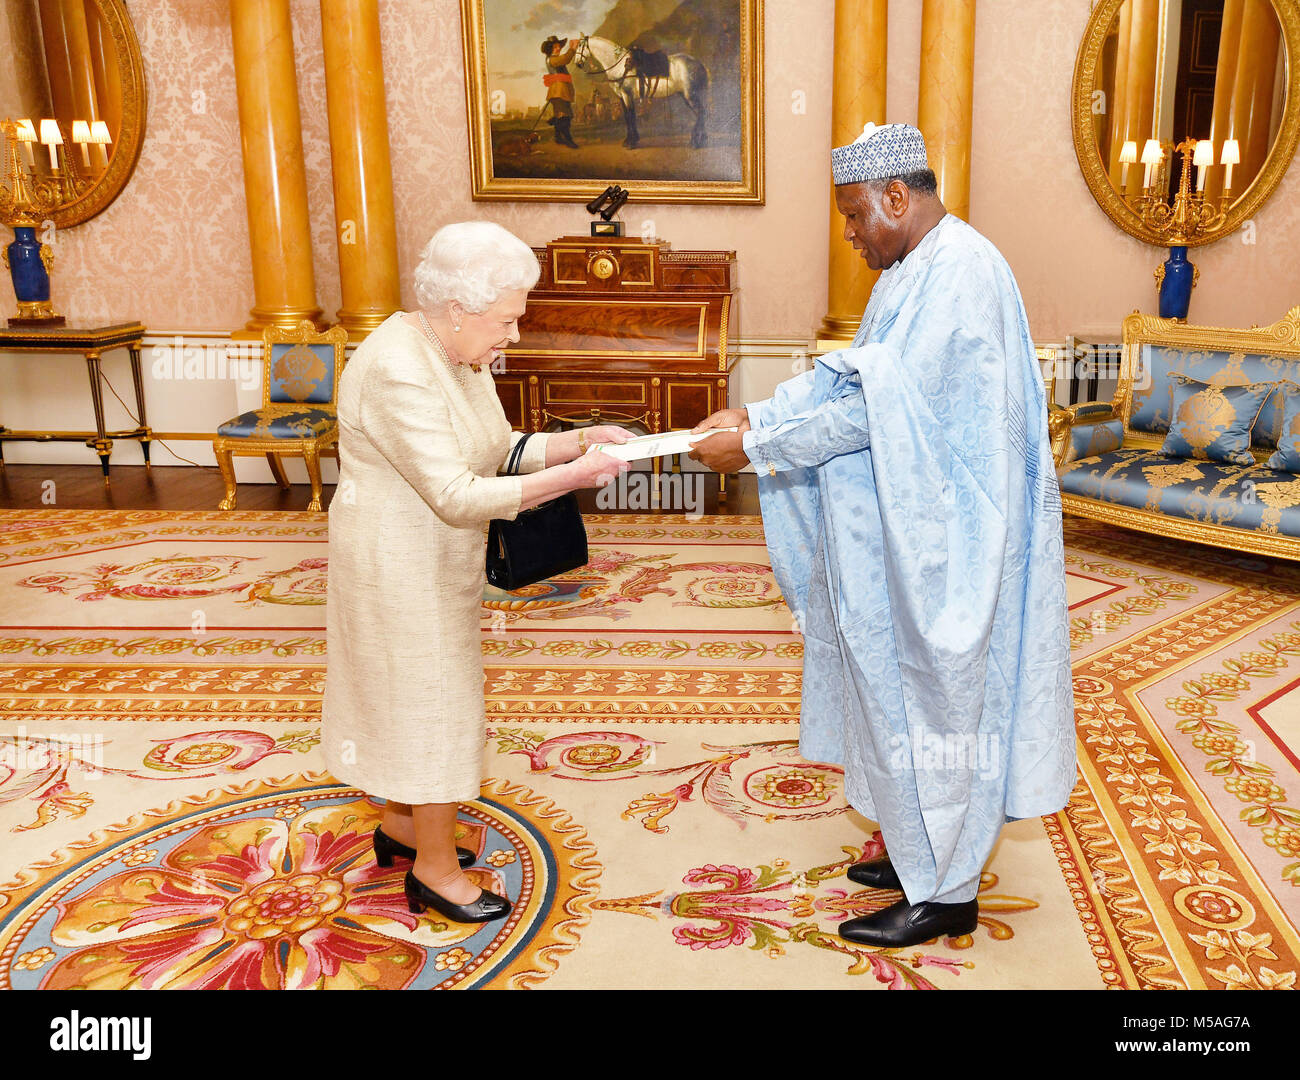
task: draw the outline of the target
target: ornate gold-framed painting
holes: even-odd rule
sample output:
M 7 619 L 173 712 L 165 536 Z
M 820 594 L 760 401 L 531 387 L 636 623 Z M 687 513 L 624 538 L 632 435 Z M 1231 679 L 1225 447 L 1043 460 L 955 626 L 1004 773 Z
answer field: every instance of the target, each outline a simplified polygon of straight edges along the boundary
M 623 186 L 635 201 L 763 203 L 763 0 L 461 0 L 473 195 L 478 200 L 566 200 L 597 195 L 612 183 Z

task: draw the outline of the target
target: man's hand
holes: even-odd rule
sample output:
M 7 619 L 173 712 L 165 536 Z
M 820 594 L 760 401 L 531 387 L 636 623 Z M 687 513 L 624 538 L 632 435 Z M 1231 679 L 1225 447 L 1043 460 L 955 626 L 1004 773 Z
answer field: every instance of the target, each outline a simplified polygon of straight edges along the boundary
M 712 414 L 692 429 L 692 434 L 698 434 L 714 428 L 736 427 L 741 434 L 750 429 L 748 414 L 746 409 L 723 409 Z
M 692 459 L 700 462 L 713 471 L 721 473 L 734 473 L 748 465 L 749 460 L 743 449 L 741 432 L 717 432 L 696 443 L 694 449 L 688 456 Z M 715 413 L 706 423 L 723 414 Z M 723 423 L 715 426 L 732 426 L 731 424 Z M 736 412 L 740 410 L 729 410 L 723 412 Z

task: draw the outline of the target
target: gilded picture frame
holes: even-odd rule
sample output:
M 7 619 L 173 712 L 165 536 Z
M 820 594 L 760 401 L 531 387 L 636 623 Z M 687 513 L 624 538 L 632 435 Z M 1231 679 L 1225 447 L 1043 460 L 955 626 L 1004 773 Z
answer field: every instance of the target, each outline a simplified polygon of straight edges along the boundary
M 580 11 L 593 26 L 553 26 L 540 20 L 548 5 L 527 6 L 501 0 L 461 0 L 462 28 L 473 199 L 561 201 L 590 198 L 618 183 L 638 202 L 761 204 L 764 200 L 763 111 L 763 0 L 696 0 L 688 5 L 675 0 L 587 0 Z

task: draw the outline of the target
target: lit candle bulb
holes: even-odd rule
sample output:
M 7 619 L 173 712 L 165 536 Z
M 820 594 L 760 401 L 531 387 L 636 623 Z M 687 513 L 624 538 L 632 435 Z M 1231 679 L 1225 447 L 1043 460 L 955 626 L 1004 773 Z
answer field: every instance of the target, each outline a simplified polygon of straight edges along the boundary
M 1144 188 L 1148 189 L 1151 187 L 1154 168 L 1160 163 L 1163 157 L 1163 152 L 1158 141 L 1154 139 L 1147 139 L 1140 160 L 1145 166 Z
M 97 145 L 103 167 L 107 168 L 108 160 L 107 147 L 113 143 L 107 124 L 102 120 L 96 120 L 91 125 L 91 142 Z
M 1203 192 L 1206 180 L 1206 170 L 1214 164 L 1214 158 L 1213 143 L 1208 140 L 1199 140 L 1196 144 L 1193 160 L 1193 164 L 1197 166 L 1197 192 Z
M 91 141 L 90 125 L 85 120 L 73 120 L 73 126 L 72 137 L 75 144 L 79 145 L 84 166 L 89 170 L 90 162 L 87 144 Z
M 38 141 L 36 130 L 30 119 L 21 119 L 17 123 L 16 137 L 23 146 L 26 153 L 29 167 L 34 169 L 35 164 L 32 144 Z
M 52 172 L 58 170 L 56 147 L 64 143 L 56 120 L 46 118 L 41 120 L 40 131 L 40 141 L 48 147 Z
M 1127 185 L 1127 176 L 1129 165 L 1138 161 L 1136 141 L 1124 141 L 1119 159 L 1122 165 L 1120 189 L 1121 193 L 1125 192 Z
M 1232 175 L 1234 165 L 1240 162 L 1239 142 L 1235 139 L 1230 139 L 1225 141 L 1222 152 L 1221 161 L 1226 167 L 1224 185 L 1224 193 L 1230 192 L 1232 188 Z

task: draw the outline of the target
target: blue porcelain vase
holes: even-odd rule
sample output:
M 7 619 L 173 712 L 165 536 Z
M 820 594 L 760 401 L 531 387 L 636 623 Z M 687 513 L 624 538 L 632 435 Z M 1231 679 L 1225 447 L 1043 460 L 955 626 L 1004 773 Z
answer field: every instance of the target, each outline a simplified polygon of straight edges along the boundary
M 36 238 L 34 226 L 14 226 L 15 239 L 7 248 L 12 283 L 16 298 L 22 304 L 46 302 L 50 300 L 50 280 L 41 256 L 41 243 Z
M 1159 290 L 1159 313 L 1162 318 L 1187 319 L 1195 276 L 1195 266 L 1187 260 L 1187 246 L 1174 246 L 1169 249 L 1169 257 L 1163 264 L 1163 274 Z

